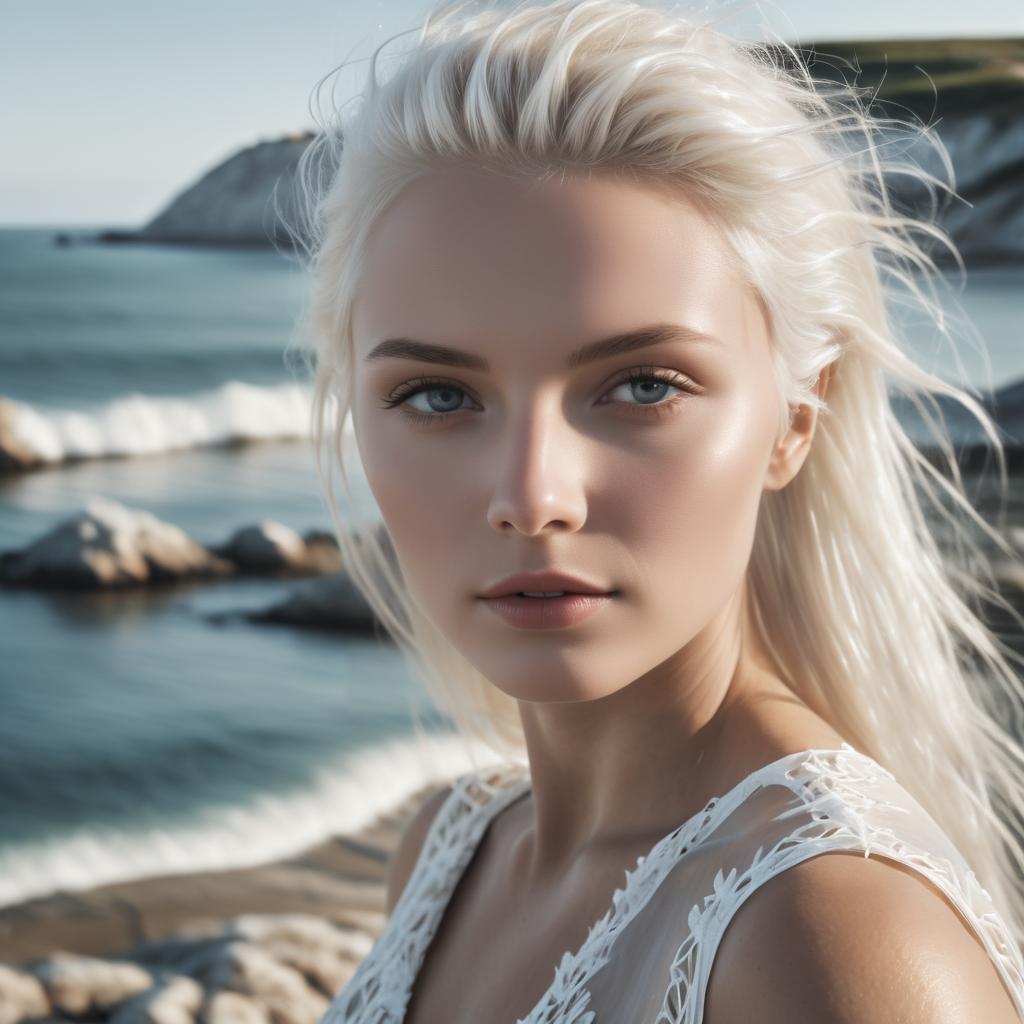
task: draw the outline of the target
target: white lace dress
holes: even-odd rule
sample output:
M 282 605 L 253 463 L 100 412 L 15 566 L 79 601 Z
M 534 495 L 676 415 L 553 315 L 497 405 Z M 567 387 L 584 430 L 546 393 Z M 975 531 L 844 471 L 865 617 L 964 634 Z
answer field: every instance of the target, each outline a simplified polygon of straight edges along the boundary
M 640 1024 L 696 1024 L 702 1020 L 707 981 L 719 942 L 734 913 L 759 886 L 788 867 L 826 851 L 855 851 L 896 860 L 922 873 L 948 896 L 977 934 L 1007 986 L 1024 1022 L 1024 960 L 987 893 L 939 825 L 883 767 L 845 742 L 837 749 L 811 749 L 784 756 L 757 770 L 656 843 L 626 876 L 605 915 L 594 923 L 580 949 L 564 954 L 550 985 L 535 1007 L 515 1024 L 606 1024 L 626 1020 Z M 417 972 L 447 904 L 492 818 L 529 789 L 528 768 L 515 764 L 472 771 L 458 778 L 431 825 L 416 865 L 382 933 L 346 985 L 337 994 L 320 1024 L 402 1024 Z M 613 945 L 631 922 L 643 916 L 640 935 L 659 937 L 646 943 L 645 963 L 664 984 L 655 986 L 647 1005 L 623 1005 L 616 995 L 631 988 L 616 981 Z M 691 906 L 685 921 L 677 921 L 679 906 Z

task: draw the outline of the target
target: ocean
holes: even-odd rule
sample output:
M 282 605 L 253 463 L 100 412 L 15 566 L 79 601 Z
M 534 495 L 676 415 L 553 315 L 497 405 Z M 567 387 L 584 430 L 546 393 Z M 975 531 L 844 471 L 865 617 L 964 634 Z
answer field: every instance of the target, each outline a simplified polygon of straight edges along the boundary
M 254 610 L 278 602 L 295 582 L 252 579 L 175 585 L 89 595 L 0 588 L 0 907 L 41 895 L 154 875 L 259 864 L 298 852 L 334 833 L 357 829 L 422 785 L 457 772 L 465 760 L 398 650 L 385 642 L 220 618 L 218 613 Z M 99 495 L 154 513 L 205 544 L 222 543 L 237 527 L 270 518 L 301 532 L 332 527 L 306 440 L 308 387 L 284 353 L 304 294 L 298 266 L 277 252 L 145 246 L 52 245 L 53 229 L 0 229 L 0 394 L 33 410 L 44 451 L 58 446 L 79 460 L 0 480 L 0 550 L 20 549 Z M 414 740 L 414 711 L 435 743 L 426 749 Z M 205 447 L 231 437 L 255 441 L 238 447 Z M 147 452 L 131 458 L 85 458 L 132 451 Z
M 465 767 L 465 756 L 398 651 L 385 642 L 246 622 L 220 613 L 259 609 L 279 600 L 294 582 L 250 579 L 186 584 L 95 595 L 0 589 L 0 907 L 49 893 L 162 874 L 255 865 L 297 852 L 337 832 L 359 828 L 413 790 Z M 150 512 L 206 544 L 222 543 L 240 526 L 270 518 L 301 532 L 332 528 L 306 437 L 309 390 L 301 365 L 288 355 L 308 284 L 298 263 L 283 252 L 140 245 L 52 244 L 58 228 L 0 228 L 0 396 L 20 403 L 38 449 L 56 461 L 46 469 L 0 479 L 0 551 L 24 547 L 98 494 Z M 971 270 L 965 291 L 950 277 L 949 315 L 970 317 L 985 345 L 953 354 L 940 348 L 925 325 L 907 320 L 914 351 L 927 368 L 961 384 L 997 389 L 1024 379 L 1024 267 Z M 357 486 L 355 515 L 375 515 L 369 489 Z M 415 738 L 415 714 L 433 741 L 428 754 Z

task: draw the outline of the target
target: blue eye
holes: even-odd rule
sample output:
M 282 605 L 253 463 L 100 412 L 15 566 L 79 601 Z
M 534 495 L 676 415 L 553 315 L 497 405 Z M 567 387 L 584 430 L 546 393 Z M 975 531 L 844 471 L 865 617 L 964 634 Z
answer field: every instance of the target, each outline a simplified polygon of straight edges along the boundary
M 419 422 L 442 420 L 457 412 L 465 411 L 462 401 L 468 394 L 462 387 L 444 378 L 418 378 L 401 384 L 382 404 L 387 409 L 403 405 L 402 413 Z M 678 404 L 685 394 L 693 394 L 697 388 L 687 378 L 673 371 L 660 370 L 654 366 L 631 370 L 622 380 L 612 386 L 606 394 L 612 394 L 620 388 L 628 388 L 626 394 L 637 402 L 624 401 L 602 402 L 598 404 L 620 404 L 647 413 L 659 414 Z M 422 394 L 427 396 L 428 409 L 416 409 L 410 406 L 410 400 Z M 670 388 L 674 388 L 677 393 L 664 400 Z
M 665 397 L 669 388 L 676 387 L 676 391 L 685 390 L 681 386 L 673 384 L 671 380 L 658 374 L 642 372 L 632 372 L 626 379 L 613 387 L 612 391 L 627 387 L 629 396 L 640 399 L 639 404 L 649 406 L 659 404 L 661 399 Z
M 435 393 L 441 396 L 439 404 L 443 408 L 436 408 L 435 403 L 431 403 L 430 407 L 434 415 L 421 410 L 408 411 L 408 415 L 429 419 L 442 418 L 454 412 L 461 411 L 457 400 L 466 394 L 465 390 L 453 383 L 442 378 L 419 378 L 399 386 L 395 391 L 383 404 L 386 409 L 399 405 L 408 405 L 410 399 L 421 394 L 429 395 Z

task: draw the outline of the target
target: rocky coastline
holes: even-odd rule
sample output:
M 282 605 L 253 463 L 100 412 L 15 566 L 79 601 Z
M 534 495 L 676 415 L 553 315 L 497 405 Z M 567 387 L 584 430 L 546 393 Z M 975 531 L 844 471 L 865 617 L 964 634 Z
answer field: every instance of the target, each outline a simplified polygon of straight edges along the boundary
M 420 790 L 356 834 L 335 836 L 295 857 L 253 868 L 160 877 L 104 886 L 84 892 L 62 892 L 0 909 L 0 1023 L 13 1024 L 29 1021 L 115 1021 L 119 1024 L 315 1024 L 385 926 L 386 867 L 399 835 L 416 809 L 439 788 L 437 783 Z
M 1018 72 L 1024 58 L 1024 39 L 1010 38 L 829 40 L 805 44 L 801 49 L 820 91 L 838 81 L 853 85 L 870 103 L 871 114 L 882 118 L 879 141 L 884 158 L 898 164 L 910 160 L 944 183 L 949 175 L 933 139 L 940 140 L 955 171 L 956 199 L 916 182 L 897 169 L 885 176 L 894 206 L 903 214 L 930 219 L 934 212 L 969 266 L 1016 264 L 1024 260 L 1024 206 L 1020 201 L 1020 167 L 1024 157 L 1024 121 L 1018 116 L 1024 102 L 1024 81 Z M 258 142 L 234 152 L 175 195 L 149 221 L 135 229 L 111 229 L 94 236 L 100 242 L 291 248 L 306 241 L 299 211 L 297 182 L 300 157 L 317 135 L 309 129 Z M 939 266 L 955 266 L 955 260 L 943 246 L 933 246 L 931 256 Z M 772 44 L 783 66 L 793 63 L 789 52 Z M 74 239 L 66 233 L 53 239 L 59 245 L 73 244 Z

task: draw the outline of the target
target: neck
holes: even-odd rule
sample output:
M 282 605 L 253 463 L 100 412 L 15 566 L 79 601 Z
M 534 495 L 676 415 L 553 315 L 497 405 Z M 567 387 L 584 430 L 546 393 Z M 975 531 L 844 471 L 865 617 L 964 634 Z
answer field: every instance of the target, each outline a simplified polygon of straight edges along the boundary
M 775 756 L 764 741 L 780 702 L 794 703 L 793 694 L 763 665 L 763 652 L 749 643 L 748 627 L 729 609 L 723 619 L 674 656 L 625 687 L 605 697 L 588 701 L 549 703 L 520 700 L 520 713 L 526 740 L 532 785 L 521 814 L 529 808 L 532 819 L 524 830 L 518 854 L 519 867 L 528 885 L 554 884 L 583 856 L 630 847 L 646 848 L 704 807 L 708 800 Z

